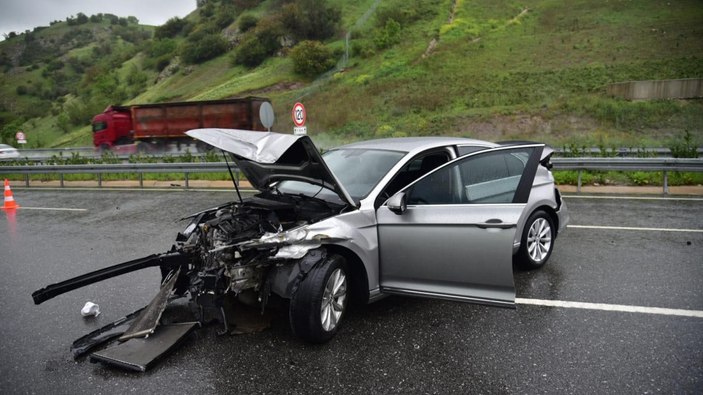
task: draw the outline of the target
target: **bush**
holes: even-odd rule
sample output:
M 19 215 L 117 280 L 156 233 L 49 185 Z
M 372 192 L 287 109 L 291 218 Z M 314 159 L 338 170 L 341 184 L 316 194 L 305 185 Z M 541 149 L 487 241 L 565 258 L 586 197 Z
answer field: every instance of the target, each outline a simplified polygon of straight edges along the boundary
M 255 67 L 259 65 L 272 54 L 270 53 L 261 41 L 259 41 L 255 35 L 251 35 L 242 41 L 235 51 L 233 62 L 234 64 L 243 65 L 249 67 Z
M 244 14 L 239 17 L 238 23 L 238 27 L 241 32 L 246 32 L 256 27 L 257 23 L 258 23 L 258 19 L 255 15 L 251 14 Z
M 189 64 L 198 64 L 218 56 L 227 51 L 228 45 L 227 41 L 220 34 L 205 34 L 200 38 L 196 38 L 194 42 L 190 40 L 183 45 L 180 51 L 183 61 Z
M 278 20 L 274 18 L 269 18 L 260 21 L 255 29 L 247 34 L 235 51 L 233 62 L 236 64 L 244 65 L 248 67 L 254 67 L 259 65 L 267 58 L 275 53 L 280 47 L 279 39 L 283 34 L 282 26 Z
M 28 89 L 27 87 L 23 85 L 20 85 L 16 87 L 16 91 L 17 95 L 21 95 L 19 96 L 25 95 L 28 93 Z
M 327 0 L 295 0 L 294 2 L 284 6 L 282 12 L 282 21 L 287 30 L 297 38 L 303 40 L 324 40 L 333 36 L 336 32 L 341 19 L 341 10 L 337 7 L 329 4 Z
M 374 45 L 379 49 L 385 49 L 390 47 L 400 42 L 401 36 L 401 25 L 393 19 L 388 19 L 384 28 L 378 30 L 374 38 Z
M 688 130 L 686 130 L 682 141 L 675 142 L 669 146 L 671 153 L 674 158 L 698 158 L 697 144 L 693 140 L 692 136 Z
M 314 77 L 332 68 L 336 63 L 333 51 L 322 44 L 318 41 L 303 41 L 293 48 L 289 54 L 293 62 L 295 72 L 308 77 Z

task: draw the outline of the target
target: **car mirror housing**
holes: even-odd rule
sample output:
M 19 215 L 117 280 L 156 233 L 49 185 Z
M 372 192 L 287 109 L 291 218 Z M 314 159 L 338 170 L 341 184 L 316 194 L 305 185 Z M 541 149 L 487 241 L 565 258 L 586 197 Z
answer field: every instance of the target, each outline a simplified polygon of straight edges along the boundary
M 406 196 L 404 192 L 399 192 L 390 198 L 387 203 L 387 207 L 395 214 L 400 215 L 404 213 L 407 209 Z

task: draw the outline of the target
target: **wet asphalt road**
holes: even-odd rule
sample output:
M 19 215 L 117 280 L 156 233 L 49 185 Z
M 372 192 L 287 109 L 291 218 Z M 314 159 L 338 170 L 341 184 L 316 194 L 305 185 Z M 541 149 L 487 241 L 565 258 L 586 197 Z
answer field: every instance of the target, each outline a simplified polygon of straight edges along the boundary
M 183 224 L 175 221 L 180 216 L 227 201 L 233 195 L 222 192 L 39 191 L 13 188 L 17 202 L 26 207 L 85 208 L 87 212 L 18 210 L 14 215 L 0 212 L 0 356 L 0 393 L 398 393 L 703 393 L 703 318 L 519 305 L 515 311 L 442 301 L 392 297 L 350 313 L 337 336 L 328 345 L 310 346 L 292 337 L 284 311 L 275 311 L 272 328 L 256 335 L 216 337 L 216 326 L 199 330 L 180 348 L 146 374 L 130 373 L 86 361 L 73 361 L 68 348 L 74 339 L 146 305 L 153 296 L 160 277 L 157 269 L 148 269 L 71 292 L 35 307 L 29 295 L 45 285 L 109 265 L 168 249 Z M 696 310 L 703 310 L 703 233 L 589 229 L 569 229 L 560 236 L 549 265 L 539 271 L 515 273 L 517 297 Z M 703 229 L 703 201 L 566 198 L 574 224 L 587 225 Z M 88 299 L 101 305 L 102 314 L 95 319 L 83 319 L 78 312 Z

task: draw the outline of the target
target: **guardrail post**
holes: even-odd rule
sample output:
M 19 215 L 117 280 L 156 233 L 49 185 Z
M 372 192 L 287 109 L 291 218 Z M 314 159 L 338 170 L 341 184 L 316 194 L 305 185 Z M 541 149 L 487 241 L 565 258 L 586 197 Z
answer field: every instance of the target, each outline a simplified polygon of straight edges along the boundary
M 60 187 L 63 188 L 64 186 L 64 174 L 62 173 L 58 174 L 60 175 Z
M 187 172 L 185 172 L 185 188 L 188 189 L 189 187 L 189 173 Z
M 668 173 L 665 169 L 663 172 L 663 193 L 668 195 L 669 194 L 668 181 Z
M 140 188 L 144 188 L 143 181 L 143 174 L 141 171 L 139 174 L 139 182 Z
M 98 187 L 102 187 L 102 173 L 99 173 L 97 174 L 98 178 Z
M 578 170 L 577 190 L 577 193 L 579 193 L 581 192 L 582 178 L 582 170 Z
M 31 186 L 29 185 L 30 179 L 30 178 L 28 173 L 24 175 L 25 181 L 26 188 L 27 187 Z

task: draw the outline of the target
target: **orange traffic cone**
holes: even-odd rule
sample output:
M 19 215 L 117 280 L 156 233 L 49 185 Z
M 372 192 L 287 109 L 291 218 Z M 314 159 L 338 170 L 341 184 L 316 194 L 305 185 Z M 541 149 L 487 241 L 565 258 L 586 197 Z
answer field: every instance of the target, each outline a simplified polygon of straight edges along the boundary
M 4 205 L 1 209 L 15 209 L 20 207 L 16 202 L 14 199 L 12 192 L 10 188 L 9 181 L 5 178 L 4 185 Z

